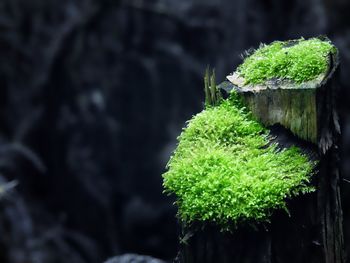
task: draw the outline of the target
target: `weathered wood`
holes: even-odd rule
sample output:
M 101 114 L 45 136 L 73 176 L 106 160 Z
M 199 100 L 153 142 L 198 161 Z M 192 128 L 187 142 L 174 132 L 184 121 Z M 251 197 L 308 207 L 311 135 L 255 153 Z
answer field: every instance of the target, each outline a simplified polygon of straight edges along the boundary
M 248 87 L 236 76 L 228 77 L 231 82 L 225 81 L 219 87 L 227 92 L 234 88 L 240 93 L 254 116 L 270 128 L 271 138 L 279 143 L 281 148 L 297 145 L 311 158 L 319 161 L 312 183 L 316 187 L 317 191 L 311 194 L 303 195 L 287 201 L 290 215 L 282 211 L 276 211 L 273 215 L 269 224 L 262 224 L 255 226 L 241 226 L 232 232 L 221 232 L 217 226 L 208 224 L 203 225 L 195 224 L 183 227 L 183 236 L 177 261 L 189 263 L 195 262 L 266 263 L 344 263 L 342 217 L 339 182 L 340 178 L 338 160 L 338 145 L 340 130 L 337 108 L 337 98 L 338 92 L 337 77 L 339 69 L 338 64 L 338 54 L 330 57 L 329 69 L 327 73 L 316 80 L 298 86 L 285 82 L 272 81 L 263 86 Z
M 261 85 L 253 86 L 247 85 L 238 86 L 244 83 L 244 80 L 236 74 L 234 74 L 227 77 L 229 81 L 233 83 L 238 91 L 241 93 L 245 100 L 248 107 L 259 121 L 268 126 L 278 123 L 288 129 L 301 138 L 316 143 L 317 141 L 317 121 L 316 98 L 316 90 L 322 81 L 320 80 L 325 76 L 319 76 L 316 80 L 305 83 L 303 85 L 299 86 L 286 81 L 270 81 L 265 85 Z

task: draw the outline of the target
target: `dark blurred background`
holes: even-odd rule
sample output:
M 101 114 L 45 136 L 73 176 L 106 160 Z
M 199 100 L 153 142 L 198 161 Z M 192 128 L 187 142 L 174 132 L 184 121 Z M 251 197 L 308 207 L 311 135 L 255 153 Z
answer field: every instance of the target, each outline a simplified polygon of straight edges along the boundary
M 207 65 L 215 66 L 219 82 L 241 62 L 240 53 L 260 43 L 326 34 L 340 48 L 342 68 L 341 74 L 342 96 L 340 103 L 343 122 L 342 165 L 344 178 L 350 179 L 350 112 L 347 106 L 350 99 L 350 0 L 302 0 L 292 1 L 270 0 L 109 0 L 0 0 L 0 263 L 99 263 L 114 255 L 129 253 L 146 254 L 170 261 L 177 254 L 178 228 L 172 199 L 162 194 L 162 173 L 172 151 L 176 145 L 176 139 L 185 123 L 191 116 L 202 109 L 203 94 L 202 76 Z M 350 183 L 344 180 L 342 184 L 346 243 L 350 252 L 350 207 Z

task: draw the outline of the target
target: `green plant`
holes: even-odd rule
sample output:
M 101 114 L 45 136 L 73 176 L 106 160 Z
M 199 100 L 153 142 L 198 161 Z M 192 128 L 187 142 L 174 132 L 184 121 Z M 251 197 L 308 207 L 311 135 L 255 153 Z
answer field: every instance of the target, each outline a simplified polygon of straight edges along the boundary
M 176 195 L 179 215 L 183 221 L 189 223 L 197 221 L 204 222 L 214 222 L 226 229 L 230 226 L 246 221 L 268 221 L 272 211 L 279 208 L 286 208 L 286 199 L 296 195 L 314 190 L 308 183 L 314 166 L 312 162 L 295 147 L 279 150 L 276 144 L 269 144 L 268 132 L 263 126 L 253 119 L 251 115 L 243 106 L 237 94 L 233 92 L 228 100 L 222 101 L 220 105 L 213 107 L 209 106 L 190 120 L 180 136 L 178 146 L 167 166 L 168 170 L 163 176 L 165 192 Z
M 297 83 L 301 83 L 315 78 L 326 71 L 328 67 L 328 57 L 330 53 L 336 53 L 336 48 L 328 41 L 323 41 L 317 38 L 313 38 L 306 40 L 302 38 L 297 40 L 284 42 L 278 41 L 272 43 L 268 45 L 261 44 L 259 48 L 244 60 L 242 64 L 237 69 L 237 73 L 244 77 L 247 83 L 256 84 L 262 83 L 267 80 L 275 78 L 282 79 L 288 79 Z
M 204 81 L 205 101 L 205 105 L 208 106 L 214 106 L 218 105 L 221 101 L 222 100 L 222 96 L 220 91 L 217 87 L 216 83 L 215 70 L 212 71 L 212 74 L 210 74 L 210 70 L 208 66 L 205 72 Z

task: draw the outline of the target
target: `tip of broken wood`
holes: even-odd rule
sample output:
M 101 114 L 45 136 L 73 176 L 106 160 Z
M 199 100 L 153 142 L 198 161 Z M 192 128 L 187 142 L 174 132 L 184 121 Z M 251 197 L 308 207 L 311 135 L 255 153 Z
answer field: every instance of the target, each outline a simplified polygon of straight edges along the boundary
M 246 84 L 245 80 L 242 76 L 235 72 L 233 74 L 226 76 L 227 80 L 231 82 L 237 89 L 238 87 L 240 91 L 245 92 L 249 91 L 252 92 L 258 92 L 262 90 L 271 89 L 315 89 L 319 87 L 323 81 L 327 77 L 327 73 L 323 73 L 316 77 L 315 79 L 298 84 L 292 81 L 285 79 L 274 79 L 268 80 L 261 84 Z

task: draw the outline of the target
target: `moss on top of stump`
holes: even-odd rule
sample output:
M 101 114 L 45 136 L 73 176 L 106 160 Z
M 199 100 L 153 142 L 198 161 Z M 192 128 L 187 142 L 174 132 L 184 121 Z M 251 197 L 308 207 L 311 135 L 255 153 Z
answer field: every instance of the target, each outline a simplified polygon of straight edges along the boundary
M 213 222 L 225 229 L 231 228 L 239 223 L 268 221 L 273 210 L 282 208 L 286 208 L 286 199 L 314 189 L 308 184 L 314 165 L 298 148 L 293 147 L 282 150 L 278 149 L 277 144 L 270 144 L 267 130 L 258 122 L 254 120 L 251 114 L 243 105 L 237 93 L 233 91 L 229 99 L 214 107 L 209 107 L 192 118 L 180 136 L 178 146 L 167 166 L 168 170 L 163 176 L 165 192 L 176 196 L 179 216 L 185 223 L 198 222 Z
M 246 57 L 241 65 L 237 69 L 236 73 L 237 73 L 246 80 L 246 84 L 260 84 L 271 79 L 287 79 L 299 84 L 306 81 L 312 80 L 316 78 L 327 71 L 329 60 L 329 53 L 336 53 L 336 48 L 330 41 L 317 38 L 313 38 L 306 40 L 302 38 L 295 40 L 283 42 L 281 41 L 276 41 L 268 45 L 261 44 L 259 48 Z

